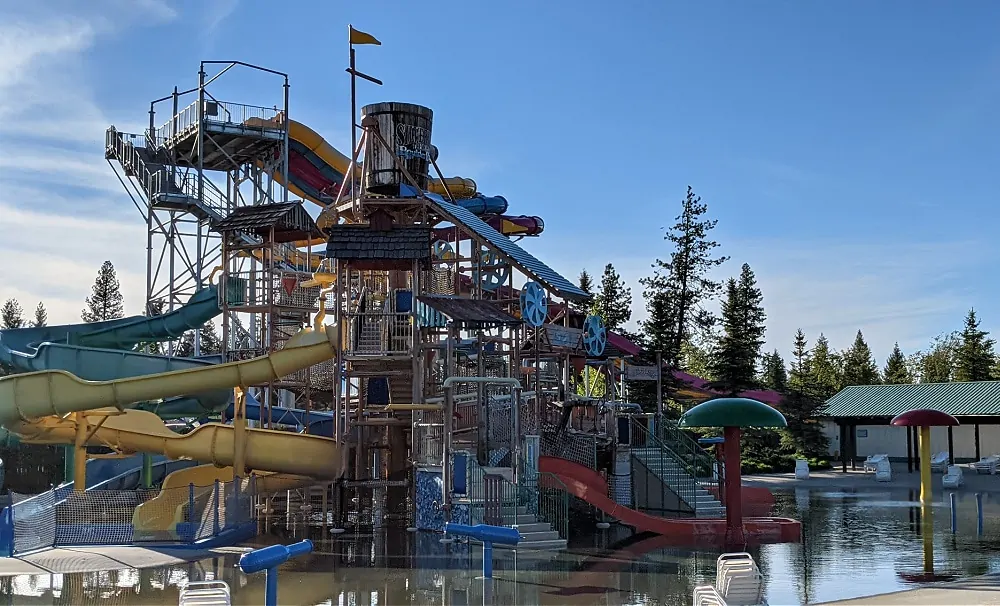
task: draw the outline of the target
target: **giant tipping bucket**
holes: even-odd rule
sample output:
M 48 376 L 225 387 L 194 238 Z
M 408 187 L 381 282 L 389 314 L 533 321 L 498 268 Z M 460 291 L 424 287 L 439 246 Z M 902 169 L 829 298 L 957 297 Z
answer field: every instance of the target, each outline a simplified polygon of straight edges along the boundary
M 432 149 L 431 140 L 433 113 L 430 108 L 402 102 L 383 102 L 364 106 L 361 111 L 364 118 L 374 118 L 380 135 L 386 142 L 388 149 L 376 140 L 366 144 L 366 165 L 367 189 L 370 194 L 389 196 L 401 196 L 400 186 L 410 182 L 397 165 L 397 159 L 422 190 L 427 188 L 428 168 L 432 160 Z

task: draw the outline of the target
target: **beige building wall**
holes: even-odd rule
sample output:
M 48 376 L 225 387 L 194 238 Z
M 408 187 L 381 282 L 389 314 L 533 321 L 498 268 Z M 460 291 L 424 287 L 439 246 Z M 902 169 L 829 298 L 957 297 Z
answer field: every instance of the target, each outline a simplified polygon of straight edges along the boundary
M 857 425 L 857 455 L 862 458 L 875 454 L 886 454 L 894 458 L 906 458 L 906 428 L 881 425 Z M 975 434 L 973 425 L 961 425 L 953 428 L 954 455 L 957 460 L 975 460 Z M 980 456 L 1000 454 L 1000 425 L 979 425 L 980 443 Z M 834 421 L 823 420 L 823 432 L 829 440 L 831 457 L 841 452 L 839 427 Z M 932 427 L 931 432 L 931 453 L 948 452 L 947 427 Z

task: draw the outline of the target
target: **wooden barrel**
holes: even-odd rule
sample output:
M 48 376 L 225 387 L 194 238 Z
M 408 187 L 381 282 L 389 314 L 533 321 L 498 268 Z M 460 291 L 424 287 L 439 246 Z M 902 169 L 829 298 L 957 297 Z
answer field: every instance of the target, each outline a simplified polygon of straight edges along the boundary
M 366 143 L 366 174 L 369 193 L 387 196 L 401 196 L 400 185 L 411 184 L 398 167 L 395 158 L 405 167 L 420 189 L 427 189 L 428 169 L 434 152 L 431 140 L 433 113 L 429 108 L 413 104 L 397 102 L 382 102 L 362 107 L 362 116 L 376 119 L 378 130 L 389 149 L 376 140 Z

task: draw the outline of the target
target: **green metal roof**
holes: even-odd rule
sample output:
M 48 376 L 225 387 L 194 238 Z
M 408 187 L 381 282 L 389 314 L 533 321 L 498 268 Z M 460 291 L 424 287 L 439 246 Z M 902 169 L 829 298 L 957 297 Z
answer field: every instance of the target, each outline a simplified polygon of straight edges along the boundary
M 827 401 L 823 414 L 832 417 L 891 417 L 915 408 L 926 408 L 938 410 L 956 416 L 1000 416 L 1000 381 L 978 381 L 974 382 L 847 386 Z

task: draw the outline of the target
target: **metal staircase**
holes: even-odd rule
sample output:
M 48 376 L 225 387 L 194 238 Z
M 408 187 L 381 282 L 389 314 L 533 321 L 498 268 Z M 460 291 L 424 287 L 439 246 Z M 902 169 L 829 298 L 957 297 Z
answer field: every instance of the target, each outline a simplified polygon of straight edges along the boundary
M 725 507 L 714 494 L 720 494 L 718 490 L 719 480 L 713 474 L 713 457 L 702 449 L 695 441 L 675 427 L 666 426 L 657 432 L 663 439 L 652 434 L 638 421 L 637 417 L 631 417 L 630 422 L 632 447 L 630 453 L 634 467 L 637 462 L 656 477 L 661 487 L 659 498 L 660 508 L 667 500 L 664 492 L 668 491 L 677 497 L 697 518 L 716 518 L 725 516 Z M 640 502 L 637 498 L 636 507 L 640 509 L 649 508 L 649 503 Z M 647 487 L 646 495 L 651 490 Z M 653 488 L 654 497 L 657 491 Z
M 105 158 L 110 161 L 116 159 L 133 186 L 133 190 L 139 193 L 148 205 L 155 208 L 174 209 L 189 212 L 202 219 L 217 221 L 228 215 L 229 207 L 225 195 L 207 179 L 199 180 L 193 170 L 176 167 L 170 152 L 164 145 L 151 140 L 147 134 L 140 135 L 120 132 L 113 125 L 106 130 Z

